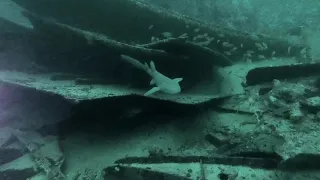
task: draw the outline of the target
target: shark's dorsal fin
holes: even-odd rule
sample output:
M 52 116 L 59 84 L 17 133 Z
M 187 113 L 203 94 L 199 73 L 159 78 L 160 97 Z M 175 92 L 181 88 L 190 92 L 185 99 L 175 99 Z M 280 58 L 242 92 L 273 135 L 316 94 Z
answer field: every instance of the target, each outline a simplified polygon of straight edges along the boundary
M 156 71 L 156 69 L 155 65 L 153 61 L 150 61 L 150 68 L 152 71 Z
M 146 72 L 150 75 L 151 75 L 151 70 L 148 64 L 145 62 L 144 64 Z
M 178 83 L 182 81 L 184 79 L 182 78 L 175 78 L 172 80 Z

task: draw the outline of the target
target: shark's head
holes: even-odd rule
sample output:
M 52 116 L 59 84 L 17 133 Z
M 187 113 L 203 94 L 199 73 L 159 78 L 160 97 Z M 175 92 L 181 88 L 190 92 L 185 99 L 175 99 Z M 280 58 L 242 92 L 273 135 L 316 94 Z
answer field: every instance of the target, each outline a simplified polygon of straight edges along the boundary
M 169 94 L 176 94 L 181 92 L 181 88 L 179 84 L 179 82 L 180 82 L 184 79 L 182 78 L 177 78 L 173 79 L 171 81 L 166 83 L 167 84 L 162 84 L 161 90 Z
M 178 78 L 172 79 L 168 77 L 167 77 L 156 70 L 155 65 L 152 60 L 150 63 L 150 68 L 146 62 L 145 64 L 145 68 L 147 72 L 152 78 L 151 82 L 149 83 L 152 85 L 157 85 L 146 93 L 144 94 L 146 95 L 150 95 L 158 91 L 161 91 L 168 94 L 176 94 L 181 92 L 181 88 L 179 84 L 183 79 L 184 78 Z

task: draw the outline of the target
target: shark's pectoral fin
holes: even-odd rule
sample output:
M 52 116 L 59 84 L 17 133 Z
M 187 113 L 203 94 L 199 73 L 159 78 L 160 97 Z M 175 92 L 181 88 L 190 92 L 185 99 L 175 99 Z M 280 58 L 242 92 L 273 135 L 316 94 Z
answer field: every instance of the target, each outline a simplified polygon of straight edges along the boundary
M 182 78 L 175 78 L 172 80 L 178 83 L 182 81 L 184 79 Z
M 154 79 L 153 79 L 150 81 L 150 85 L 154 85 L 155 83 Z
M 148 96 L 153 94 L 161 90 L 160 89 L 159 87 L 154 87 L 148 91 L 144 94 L 144 96 Z

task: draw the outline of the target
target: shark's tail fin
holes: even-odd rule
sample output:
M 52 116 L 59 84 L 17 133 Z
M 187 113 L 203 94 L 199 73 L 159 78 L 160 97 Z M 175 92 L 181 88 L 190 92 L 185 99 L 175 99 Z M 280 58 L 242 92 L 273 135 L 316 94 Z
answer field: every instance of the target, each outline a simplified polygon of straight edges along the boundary
M 129 56 L 123 55 L 121 55 L 121 58 L 127 62 L 131 64 L 137 68 L 145 71 L 149 74 L 151 74 L 151 70 L 147 64 L 145 64 L 147 63 L 143 64 L 139 61 Z

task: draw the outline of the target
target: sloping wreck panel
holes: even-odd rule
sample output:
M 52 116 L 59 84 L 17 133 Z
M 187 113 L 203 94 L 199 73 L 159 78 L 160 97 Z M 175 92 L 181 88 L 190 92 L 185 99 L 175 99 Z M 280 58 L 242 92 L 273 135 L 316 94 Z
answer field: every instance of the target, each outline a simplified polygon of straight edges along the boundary
M 28 74 L 20 72 L 8 71 L 0 71 L 0 81 L 4 83 L 17 85 L 22 87 L 26 87 L 44 92 L 56 94 L 62 96 L 67 99 L 76 103 L 83 100 L 90 100 L 95 99 L 112 97 L 131 96 L 141 96 L 141 98 L 147 98 L 142 95 L 146 92 L 136 89 L 126 88 L 122 86 L 110 85 L 82 85 L 76 84 L 75 80 L 55 80 L 51 78 L 54 74 Z M 220 98 L 216 95 L 205 95 L 183 94 L 178 94 L 176 95 L 158 95 L 154 97 L 150 97 L 150 99 L 170 101 L 172 102 L 184 104 L 197 104 L 207 102 L 215 98 Z
M 254 58 L 261 57 L 272 57 L 274 50 L 276 56 L 299 56 L 301 50 L 305 47 L 298 45 L 293 45 L 281 39 L 270 37 L 266 35 L 262 35 L 223 28 L 208 24 L 159 7 L 154 7 L 135 0 L 119 0 L 115 1 L 109 0 L 98 0 L 94 1 L 80 0 L 50 0 L 46 1 L 38 0 L 31 1 L 15 0 L 14 1 L 34 13 L 53 18 L 60 22 L 76 27 L 87 30 L 104 34 L 118 41 L 140 44 L 149 43 L 152 37 L 163 39 L 163 32 L 170 32 L 174 38 L 187 33 L 189 41 L 195 41 L 200 44 L 227 54 L 231 57 L 237 58 L 242 57 L 249 51 L 253 53 Z M 290 46 L 290 53 L 287 52 Z M 226 41 L 229 45 L 225 46 Z M 260 49 L 262 44 L 263 50 Z

